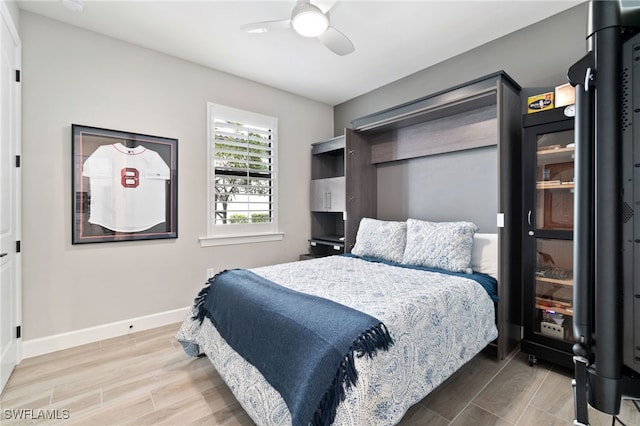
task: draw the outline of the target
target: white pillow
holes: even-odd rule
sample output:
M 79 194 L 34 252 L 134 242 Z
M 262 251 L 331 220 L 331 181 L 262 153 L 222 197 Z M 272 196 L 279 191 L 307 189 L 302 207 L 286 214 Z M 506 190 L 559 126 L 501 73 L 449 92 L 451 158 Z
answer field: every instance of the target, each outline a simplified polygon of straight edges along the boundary
M 498 280 L 498 234 L 478 233 L 474 234 L 474 239 L 471 258 L 472 269 L 476 272 L 480 272 L 491 276 Z
M 471 260 L 471 253 L 473 245 L 473 236 L 478 228 L 473 222 L 431 222 L 412 219 L 407 219 L 407 241 L 402 263 L 411 265 L 424 266 L 456 272 L 472 273 Z
M 406 231 L 407 227 L 406 222 L 386 221 L 368 218 L 362 218 L 356 236 L 356 241 L 351 253 L 360 256 L 367 256 L 398 263 L 402 261 L 406 242 Z

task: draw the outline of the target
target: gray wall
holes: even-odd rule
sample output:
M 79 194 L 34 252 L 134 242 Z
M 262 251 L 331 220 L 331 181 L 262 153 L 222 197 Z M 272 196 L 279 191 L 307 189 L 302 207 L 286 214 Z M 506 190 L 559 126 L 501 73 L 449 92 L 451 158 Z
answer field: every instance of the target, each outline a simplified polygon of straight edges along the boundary
M 331 107 L 284 92 L 26 12 L 21 12 L 20 30 L 23 46 L 23 137 L 22 146 L 23 222 L 23 337 L 28 340 L 139 317 L 189 306 L 205 280 L 207 268 L 251 267 L 294 260 L 307 250 L 310 222 L 309 215 L 310 143 L 330 137 L 333 129 L 333 111 Z M 70 127 L 71 123 L 178 138 L 179 177 L 178 181 L 179 239 L 171 240 L 71 245 L 71 142 Z M 206 235 L 206 105 L 208 101 L 279 117 L 280 229 L 286 233 L 283 241 L 218 247 L 201 248 L 197 238 Z
M 572 65 L 586 53 L 586 36 L 588 3 L 584 3 L 566 11 L 465 53 L 336 106 L 334 109 L 335 135 L 342 134 L 344 128 L 350 128 L 353 119 L 449 88 L 501 70 L 505 70 L 521 87 L 553 87 L 567 82 L 566 77 L 568 67 Z M 427 43 L 417 42 L 416 55 L 421 55 L 420 46 Z
M 485 147 L 433 156 L 419 158 L 408 162 L 407 167 L 408 182 L 406 186 L 408 194 L 413 194 L 406 201 L 407 217 L 436 221 L 472 221 L 478 225 L 480 232 L 495 232 L 496 220 L 497 192 L 493 189 L 497 187 L 497 156 L 495 147 Z
M 478 225 L 480 232 L 496 232 L 497 180 L 497 156 L 495 147 L 485 147 L 474 149 L 378 165 L 378 218 L 386 220 L 403 220 L 408 217 L 419 219 L 437 221 L 472 221 Z
M 553 87 L 566 83 L 567 69 L 586 53 L 586 35 L 588 4 L 584 3 L 529 27 L 523 29 L 339 105 L 334 108 L 335 134 L 341 134 L 344 128 L 351 128 L 351 120 L 409 101 L 503 70 L 523 87 Z M 483 232 L 496 232 L 497 194 L 496 149 L 492 148 L 440 155 L 378 166 L 378 218 L 400 220 L 410 217 L 439 221 L 450 220 L 474 220 Z

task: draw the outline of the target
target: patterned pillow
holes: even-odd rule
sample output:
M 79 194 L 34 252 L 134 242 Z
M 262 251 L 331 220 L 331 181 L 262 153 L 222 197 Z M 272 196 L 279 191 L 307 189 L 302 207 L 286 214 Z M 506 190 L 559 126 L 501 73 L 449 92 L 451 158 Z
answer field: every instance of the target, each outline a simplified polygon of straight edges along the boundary
M 468 222 L 431 222 L 412 219 L 407 219 L 407 241 L 402 263 L 406 264 L 430 267 L 456 272 L 472 273 L 471 258 L 474 234 L 478 229 L 474 223 Z
M 406 222 L 386 221 L 368 218 L 362 218 L 356 236 L 356 242 L 351 253 L 360 256 L 368 256 L 398 263 L 402 261 L 406 242 L 406 231 L 407 227 Z

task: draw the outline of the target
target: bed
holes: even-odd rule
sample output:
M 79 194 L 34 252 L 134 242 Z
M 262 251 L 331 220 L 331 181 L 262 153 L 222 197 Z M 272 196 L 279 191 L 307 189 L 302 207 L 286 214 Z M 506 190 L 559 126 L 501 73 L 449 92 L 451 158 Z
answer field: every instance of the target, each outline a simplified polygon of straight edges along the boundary
M 476 226 L 469 222 L 453 222 L 439 223 L 409 219 L 402 222 L 382 221 L 365 217 L 360 224 L 355 246 L 351 254 L 328 257 L 249 269 L 249 273 L 269 283 L 346 306 L 380 321 L 392 339 L 392 344 L 373 352 L 372 356 L 353 356 L 353 365 L 358 376 L 354 386 L 345 386 L 345 392 L 327 423 L 339 425 L 392 425 L 400 421 L 407 409 L 422 399 L 498 337 L 495 322 L 497 259 L 496 234 L 478 234 Z M 206 355 L 251 418 L 259 425 L 307 425 L 315 421 L 300 421 L 280 392 L 274 388 L 258 368 L 243 358 L 224 338 L 211 320 L 198 315 L 199 309 L 197 301 L 176 336 L 189 356 Z M 211 279 L 201 291 L 216 285 Z

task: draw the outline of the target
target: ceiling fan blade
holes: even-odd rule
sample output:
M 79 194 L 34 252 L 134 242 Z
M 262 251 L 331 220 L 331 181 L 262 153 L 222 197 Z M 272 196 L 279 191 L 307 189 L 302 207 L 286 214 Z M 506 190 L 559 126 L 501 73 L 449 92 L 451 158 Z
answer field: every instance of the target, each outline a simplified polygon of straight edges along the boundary
M 252 34 L 256 34 L 286 30 L 291 28 L 291 20 L 279 20 L 277 21 L 269 21 L 250 23 L 241 25 L 240 28 L 241 30 Z
M 327 14 L 332 7 L 334 6 L 337 1 L 338 0 L 315 0 L 311 2 L 323 12 L 321 13 Z
M 336 54 L 342 56 L 347 55 L 355 51 L 353 43 L 342 33 L 333 27 L 329 27 L 325 32 L 318 36 L 321 42 L 330 50 Z

